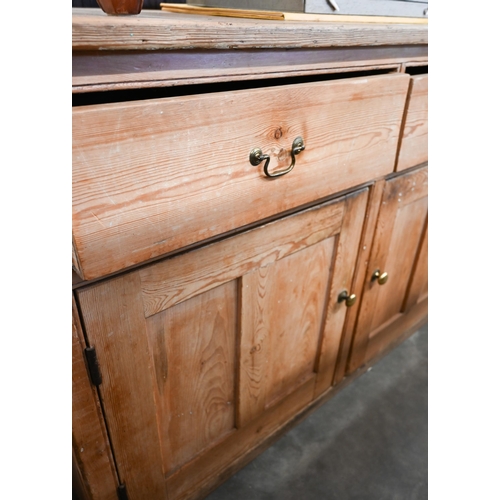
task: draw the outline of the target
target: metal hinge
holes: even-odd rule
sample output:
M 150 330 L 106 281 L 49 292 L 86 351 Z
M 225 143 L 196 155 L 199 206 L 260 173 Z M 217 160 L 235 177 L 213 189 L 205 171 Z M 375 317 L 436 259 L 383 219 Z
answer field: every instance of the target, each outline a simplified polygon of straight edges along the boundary
M 95 347 L 89 347 L 84 349 L 84 351 L 90 376 L 92 383 L 97 386 L 102 383 L 102 379 L 96 352 Z
M 117 489 L 117 493 L 118 497 L 119 500 L 128 500 L 127 490 L 126 489 L 126 485 L 124 484 L 120 484 Z

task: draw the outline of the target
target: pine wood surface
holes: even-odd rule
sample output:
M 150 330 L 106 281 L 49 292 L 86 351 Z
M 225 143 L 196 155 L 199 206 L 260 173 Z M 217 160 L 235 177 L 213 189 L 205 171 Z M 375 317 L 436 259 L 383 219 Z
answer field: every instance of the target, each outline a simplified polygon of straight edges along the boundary
M 428 75 L 411 76 L 408 107 L 405 113 L 402 130 L 402 139 L 397 164 L 396 171 L 401 171 L 425 162 L 428 160 Z
M 83 279 L 92 279 L 109 274 L 177 249 L 363 183 L 393 171 L 409 75 L 395 74 L 247 90 L 115 104 L 87 106 L 73 109 L 73 234 Z M 256 167 L 249 163 L 249 152 L 257 146 L 271 156 L 272 170 L 289 166 L 291 143 L 298 135 L 303 137 L 307 149 L 297 156 L 295 169 L 284 177 L 270 180 L 264 176 L 262 164 Z
M 83 352 L 86 346 L 76 305 L 73 298 L 72 328 L 72 437 L 74 464 L 78 469 L 73 473 L 81 476 L 81 485 L 85 499 L 94 500 L 115 500 L 118 482 L 104 420 L 96 388 L 91 384 L 85 361 Z
M 72 50 L 110 50 L 125 49 L 129 50 L 152 49 L 197 49 L 290 48 L 386 45 L 425 45 L 429 42 L 427 24 L 388 24 L 301 22 L 274 21 L 230 18 L 220 18 L 208 16 L 149 11 L 143 11 L 139 16 L 108 16 L 99 9 L 74 8 L 72 18 Z

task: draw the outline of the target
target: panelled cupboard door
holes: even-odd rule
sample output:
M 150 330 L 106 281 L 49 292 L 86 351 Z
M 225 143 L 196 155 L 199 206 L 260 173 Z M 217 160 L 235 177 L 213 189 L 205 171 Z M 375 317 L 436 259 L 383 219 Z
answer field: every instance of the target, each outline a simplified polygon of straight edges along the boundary
M 427 196 L 428 170 L 427 166 L 402 174 L 387 181 L 384 187 L 363 293 L 348 369 L 349 374 L 386 347 L 385 333 L 392 323 L 402 316 L 408 309 L 426 298 L 427 282 L 427 223 L 428 201 Z M 374 275 L 379 270 L 379 279 Z M 388 281 L 383 280 L 386 272 Z
M 101 397 L 121 482 L 125 482 L 130 500 L 189 498 L 211 485 L 226 467 L 251 450 L 331 386 L 346 309 L 345 303 L 337 303 L 338 294 L 350 287 L 367 204 L 368 190 L 364 189 L 353 194 L 201 248 L 79 290 L 77 294 L 89 342 L 95 346 L 102 372 Z

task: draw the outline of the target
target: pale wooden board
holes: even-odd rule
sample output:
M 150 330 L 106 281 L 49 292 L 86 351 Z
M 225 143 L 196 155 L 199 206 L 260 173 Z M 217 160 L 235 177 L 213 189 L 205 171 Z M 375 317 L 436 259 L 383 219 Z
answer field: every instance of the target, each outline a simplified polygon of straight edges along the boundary
M 155 11 L 144 11 L 138 16 L 108 16 L 99 9 L 73 9 L 72 24 L 72 50 L 163 49 L 211 49 L 290 48 L 359 46 L 414 45 L 428 45 L 428 26 L 424 24 L 337 23 L 301 22 L 290 22 L 216 17 Z
M 321 82 L 135 102 L 88 106 L 73 109 L 73 235 L 84 279 L 97 278 L 186 246 L 361 184 L 393 171 L 409 78 L 408 74 L 395 74 Z M 262 166 L 250 165 L 249 152 L 257 146 L 272 157 L 272 170 L 289 166 L 291 143 L 298 135 L 303 137 L 306 148 L 297 158 L 294 170 L 282 178 L 270 180 L 264 176 Z
M 419 18 L 388 16 L 378 16 L 374 15 L 366 16 L 360 15 L 322 14 L 272 11 L 210 7 L 165 3 L 161 3 L 160 6 L 162 11 L 191 14 L 240 18 L 259 19 L 308 22 L 349 23 L 405 24 L 428 24 L 428 20 L 424 18 Z

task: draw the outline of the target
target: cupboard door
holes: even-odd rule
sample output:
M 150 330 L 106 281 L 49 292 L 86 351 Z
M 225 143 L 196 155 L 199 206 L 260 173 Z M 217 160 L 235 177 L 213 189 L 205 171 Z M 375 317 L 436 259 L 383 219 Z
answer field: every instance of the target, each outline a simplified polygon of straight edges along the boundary
M 385 183 L 365 282 L 358 320 L 352 346 L 348 372 L 352 372 L 385 348 L 392 338 L 386 335 L 392 324 L 420 299 L 424 300 L 427 278 L 426 228 L 427 224 L 427 166 L 393 178 Z M 375 275 L 375 271 L 379 271 L 379 279 Z M 389 278 L 384 282 L 385 272 Z
M 121 481 L 125 483 L 131 500 L 187 497 L 212 481 L 231 463 L 253 449 L 331 385 L 346 307 L 336 301 L 339 293 L 350 286 L 358 246 L 368 197 L 368 189 L 241 234 L 78 291 L 78 297 L 89 342 L 96 347 L 102 372 L 101 396 Z

